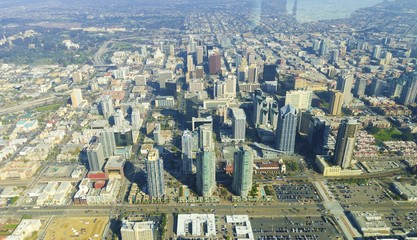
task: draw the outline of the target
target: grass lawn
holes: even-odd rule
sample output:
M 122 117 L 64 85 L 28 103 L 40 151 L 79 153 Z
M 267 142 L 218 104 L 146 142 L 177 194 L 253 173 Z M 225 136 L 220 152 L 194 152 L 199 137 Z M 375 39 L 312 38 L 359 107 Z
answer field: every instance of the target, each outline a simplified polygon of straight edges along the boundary
M 387 141 L 396 140 L 400 140 L 402 136 L 402 132 L 395 128 L 391 128 L 389 129 L 379 129 L 374 135 L 375 139 L 378 141 Z
M 59 109 L 62 105 L 63 104 L 60 103 L 56 104 L 45 106 L 39 107 L 34 109 L 36 110 L 34 111 L 41 112 L 54 111 Z

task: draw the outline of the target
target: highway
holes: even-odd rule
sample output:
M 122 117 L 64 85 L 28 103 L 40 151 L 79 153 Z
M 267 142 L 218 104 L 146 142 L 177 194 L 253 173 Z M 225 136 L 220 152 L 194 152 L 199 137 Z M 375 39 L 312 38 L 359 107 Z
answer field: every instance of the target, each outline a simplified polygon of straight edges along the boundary
M 19 105 L 9 107 L 1 108 L 0 109 L 0 116 L 3 115 L 17 112 L 22 111 L 28 108 L 32 109 L 38 107 L 44 106 L 47 105 L 52 104 L 60 100 L 62 100 L 61 99 L 55 96 L 50 96 L 45 98 L 34 100 L 30 100 L 26 102 L 20 103 L 19 104 Z

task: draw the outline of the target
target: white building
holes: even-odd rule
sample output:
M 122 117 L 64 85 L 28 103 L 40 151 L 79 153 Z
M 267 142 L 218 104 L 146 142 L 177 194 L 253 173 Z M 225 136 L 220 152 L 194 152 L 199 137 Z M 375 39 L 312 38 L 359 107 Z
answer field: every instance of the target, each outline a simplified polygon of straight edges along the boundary
M 287 91 L 286 94 L 285 101 L 285 105 L 289 104 L 290 105 L 294 107 L 298 110 L 303 110 L 308 109 L 311 107 L 312 97 L 312 91 L 298 90 L 296 91 Z
M 33 233 L 39 230 L 42 224 L 40 219 L 23 219 L 19 224 L 12 234 L 5 239 L 8 240 L 23 240 L 32 236 Z
M 226 218 L 226 222 L 233 225 L 235 229 L 237 239 L 242 240 L 254 240 L 254 236 L 251 225 L 248 215 L 227 215 Z
M 150 221 L 144 222 L 130 222 L 126 220 L 122 221 L 121 234 L 123 240 L 153 240 L 154 238 L 154 222 Z
M 216 229 L 215 218 L 214 214 L 179 214 L 177 220 L 177 236 L 188 237 L 208 237 L 216 235 Z

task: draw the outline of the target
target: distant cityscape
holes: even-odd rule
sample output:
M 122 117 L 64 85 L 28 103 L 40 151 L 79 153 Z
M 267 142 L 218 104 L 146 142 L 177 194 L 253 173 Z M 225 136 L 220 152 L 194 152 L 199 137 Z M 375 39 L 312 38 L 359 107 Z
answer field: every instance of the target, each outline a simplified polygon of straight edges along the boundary
M 0 159 L 0 239 L 120 239 L 124 240 L 177 239 L 417 239 L 417 26 L 417 2 L 412 0 L 352 1 L 345 5 L 333 1 L 277 0 L 251 1 L 146 1 L 52 2 L 38 0 L 0 3 Z M 306 10 L 321 9 L 311 16 L 303 15 Z

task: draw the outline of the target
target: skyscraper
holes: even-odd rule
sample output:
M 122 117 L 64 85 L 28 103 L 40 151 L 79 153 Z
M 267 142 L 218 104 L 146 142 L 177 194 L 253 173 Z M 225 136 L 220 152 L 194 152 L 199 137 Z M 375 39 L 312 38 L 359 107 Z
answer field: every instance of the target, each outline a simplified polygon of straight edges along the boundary
M 163 162 L 162 158 L 160 158 L 158 149 L 154 148 L 153 149 L 149 151 L 148 155 L 145 162 L 146 163 L 147 179 L 148 192 L 150 197 L 152 198 L 156 198 L 163 197 L 165 191 L 164 178 Z
M 408 105 L 414 103 L 415 103 L 416 98 L 417 94 L 417 74 L 413 74 L 415 75 L 408 77 L 405 85 L 402 90 L 400 98 L 400 103 L 404 105 Z
M 187 66 L 188 72 L 192 72 L 195 71 L 194 60 L 193 56 L 194 55 L 190 54 L 188 55 L 187 56 Z
M 102 144 L 97 142 L 89 145 L 87 149 L 87 158 L 89 166 L 89 171 L 93 172 L 102 171 L 103 166 L 105 162 L 105 158 L 104 156 Z
M 108 119 L 114 114 L 114 110 L 113 101 L 110 95 L 106 95 L 106 96 L 101 99 L 100 98 L 99 104 L 101 109 L 101 113 L 102 113 L 105 119 Z
M 77 108 L 83 100 L 81 89 L 77 88 L 76 89 L 72 89 L 74 90 L 72 91 L 70 96 L 71 98 L 71 103 L 73 108 Z
M 277 72 L 277 65 L 275 64 L 265 64 L 263 70 L 263 81 L 274 81 L 276 80 Z
M 312 96 L 312 92 L 310 91 L 302 90 L 299 90 L 295 91 L 287 91 L 286 94 L 285 101 L 285 105 L 289 104 L 290 105 L 294 107 L 298 110 L 305 110 L 310 108 L 311 106 Z
M 337 83 L 336 89 L 343 93 L 343 104 L 347 105 L 348 104 L 352 101 L 352 94 L 351 92 L 353 84 L 353 79 L 354 81 L 353 75 L 347 72 L 342 72 L 341 76 L 338 78 Z
M 193 136 L 191 131 L 187 130 L 185 131 L 184 131 L 181 140 L 182 138 L 182 157 L 181 172 L 185 174 L 189 174 L 192 173 L 192 155 L 193 143 L 192 145 L 193 140 Z
M 232 125 L 233 137 L 236 142 L 239 141 L 245 141 L 246 127 L 246 115 L 243 109 L 237 108 L 233 108 L 232 110 L 231 108 L 232 114 Z
M 376 96 L 376 97 L 384 95 L 383 94 L 383 93 L 385 86 L 383 80 L 376 78 L 375 77 L 372 81 L 370 92 L 371 97 L 372 96 Z
M 381 53 L 382 49 L 380 45 L 375 45 L 372 52 L 372 58 L 375 59 L 380 59 L 381 57 Z
M 356 80 L 354 88 L 354 93 L 355 97 L 360 98 L 364 96 L 365 96 L 366 85 L 367 83 L 366 79 L 362 78 Z
M 139 130 L 141 126 L 141 122 L 142 122 L 139 109 L 138 108 L 134 108 L 132 109 L 131 118 L 131 125 L 133 130 Z
M 100 133 L 98 137 L 99 142 L 102 144 L 104 158 L 108 158 L 111 156 L 113 156 L 116 149 L 116 145 L 115 138 L 114 134 L 113 129 L 109 128 L 104 128 Z
M 197 46 L 196 49 L 196 64 L 198 65 L 202 65 L 204 60 L 204 50 L 203 46 Z
M 214 149 L 213 134 L 212 125 L 208 124 L 203 124 L 205 125 L 201 125 L 198 130 L 199 134 L 199 147 L 202 148 L 206 148 L 212 150 Z
M 253 164 L 253 154 L 251 150 L 240 147 L 234 154 L 234 160 L 233 179 L 232 188 L 235 194 L 243 197 L 247 197 L 250 190 L 252 186 Z
M 219 52 L 216 51 L 209 55 L 209 73 L 212 75 L 216 75 L 220 73 L 221 71 L 221 56 Z
M 327 154 L 328 150 L 328 146 L 327 145 L 329 136 L 331 131 L 330 126 L 330 121 L 327 119 L 323 117 L 312 117 L 310 120 L 309 130 L 308 137 L 308 141 L 309 145 L 315 154 L 322 155 L 323 155 Z
M 332 91 L 331 93 L 330 106 L 329 111 L 330 115 L 336 116 L 341 115 L 341 113 L 343 102 L 343 93 L 342 93 L 338 91 Z
M 204 197 L 211 196 L 215 187 L 215 166 L 216 158 L 215 153 L 211 150 L 206 148 L 202 148 L 200 153 L 198 154 L 197 163 L 197 171 L 196 178 L 197 189 L 199 194 Z
M 257 83 L 258 81 L 258 75 L 257 66 L 254 64 L 250 65 L 250 66 L 248 70 L 248 82 L 251 83 Z
M 333 159 L 334 163 L 335 164 L 343 168 L 347 168 L 351 166 L 351 163 L 354 149 L 356 140 L 356 135 L 359 125 L 357 121 L 353 119 L 346 119 L 341 122 L 339 127 Z
M 280 109 L 279 115 L 276 132 L 276 142 L 277 150 L 281 151 L 286 154 L 294 154 L 297 125 L 297 110 L 290 105 L 286 105 Z
M 117 127 L 123 127 L 125 122 L 125 119 L 124 114 L 121 109 L 118 109 L 114 115 L 114 120 L 116 128 Z

